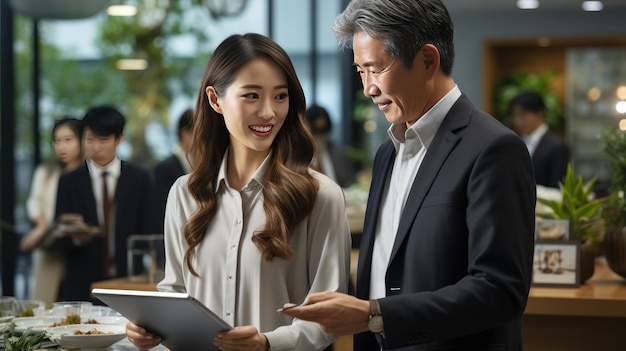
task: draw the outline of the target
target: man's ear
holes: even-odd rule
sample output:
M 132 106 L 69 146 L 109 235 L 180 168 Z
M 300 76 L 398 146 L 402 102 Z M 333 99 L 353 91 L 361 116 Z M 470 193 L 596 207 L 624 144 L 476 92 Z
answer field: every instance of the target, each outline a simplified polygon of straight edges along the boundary
M 208 86 L 205 90 L 210 106 L 213 108 L 215 112 L 222 114 L 222 110 L 220 104 L 218 95 L 214 87 L 212 86 Z
M 430 44 L 426 44 L 422 47 L 421 52 L 422 52 L 421 59 L 428 78 L 432 78 L 439 70 L 440 64 L 440 56 L 438 50 L 434 45 Z

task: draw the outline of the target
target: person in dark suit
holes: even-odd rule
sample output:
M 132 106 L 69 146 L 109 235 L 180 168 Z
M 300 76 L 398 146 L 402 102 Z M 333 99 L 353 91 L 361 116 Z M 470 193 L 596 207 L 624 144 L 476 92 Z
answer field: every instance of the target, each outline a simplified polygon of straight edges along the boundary
M 192 109 L 186 109 L 179 118 L 177 131 L 178 139 L 178 143 L 170 156 L 157 164 L 154 168 L 154 172 L 156 184 L 156 200 L 159 207 L 159 220 L 161 230 L 158 232 L 163 233 L 163 226 L 167 197 L 170 189 L 178 177 L 191 172 L 191 166 L 188 155 L 191 146 L 193 113 Z
M 158 229 L 154 200 L 154 181 L 149 170 L 141 166 L 120 160 L 116 154 L 117 146 L 122 142 L 125 118 L 116 108 L 108 106 L 97 106 L 88 110 L 82 120 L 83 126 L 83 144 L 86 158 L 86 162 L 78 168 L 61 176 L 58 187 L 55 218 L 60 219 L 68 214 L 79 217 L 87 225 L 100 227 L 98 233 L 86 232 L 74 233 L 64 241 L 65 256 L 65 272 L 59 299 L 67 300 L 90 300 L 91 284 L 95 281 L 127 275 L 127 238 L 135 234 L 154 234 Z
M 374 158 L 372 178 L 360 247 L 355 297 L 334 292 L 309 294 L 301 306 L 286 310 L 287 315 L 320 323 L 332 336 L 355 334 L 354 349 L 359 351 L 400 350 L 522 350 L 521 320 L 531 284 L 536 193 L 530 156 L 521 139 L 511 130 L 472 104 L 451 78 L 453 59 L 453 23 L 442 0 L 352 0 L 332 27 L 341 46 L 353 48 L 355 67 L 361 78 L 365 96 L 371 98 L 391 124 L 389 130 L 390 140 L 381 145 Z
M 534 91 L 523 91 L 514 97 L 509 104 L 509 115 L 511 116 L 514 130 L 522 137 L 532 157 L 534 169 L 536 184 L 548 187 L 559 188 L 559 182 L 563 181 L 570 158 L 570 149 L 563 139 L 551 131 L 545 121 L 546 106 L 541 95 Z
M 306 109 L 306 116 L 309 127 L 316 141 L 316 155 L 313 161 L 314 168 L 327 175 L 342 187 L 347 187 L 356 181 L 356 170 L 354 162 L 345 151 L 343 147 L 335 143 L 329 139 L 329 135 L 332 130 L 332 122 L 326 109 L 318 105 L 313 105 Z

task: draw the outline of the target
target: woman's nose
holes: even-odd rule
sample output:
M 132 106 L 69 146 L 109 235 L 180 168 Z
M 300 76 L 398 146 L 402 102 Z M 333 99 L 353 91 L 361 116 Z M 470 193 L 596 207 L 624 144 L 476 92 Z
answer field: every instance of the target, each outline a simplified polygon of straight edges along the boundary
M 260 117 L 269 119 L 270 118 L 274 117 L 275 113 L 274 105 L 274 101 L 272 100 L 264 100 L 260 108 L 259 115 Z

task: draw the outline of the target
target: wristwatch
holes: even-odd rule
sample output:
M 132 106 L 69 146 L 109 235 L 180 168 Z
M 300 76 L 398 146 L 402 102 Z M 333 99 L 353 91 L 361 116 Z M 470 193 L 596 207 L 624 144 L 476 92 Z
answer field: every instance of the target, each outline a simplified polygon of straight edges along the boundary
M 368 327 L 371 332 L 378 333 L 382 333 L 384 329 L 383 324 L 383 320 L 378 300 L 374 299 L 369 300 L 370 306 L 370 312 L 368 324 Z

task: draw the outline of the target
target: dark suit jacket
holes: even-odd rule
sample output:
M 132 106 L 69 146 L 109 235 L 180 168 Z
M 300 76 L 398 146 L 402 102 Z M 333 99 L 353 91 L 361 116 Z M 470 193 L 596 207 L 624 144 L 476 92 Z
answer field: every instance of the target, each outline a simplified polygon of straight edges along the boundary
M 522 350 L 520 318 L 525 308 L 531 280 L 536 192 L 531 162 L 527 149 L 519 137 L 492 117 L 475 108 L 464 94 L 453 106 L 443 121 L 430 146 L 412 186 L 400 221 L 385 278 L 386 298 L 379 300 L 384 322 L 384 349 L 411 350 Z M 373 164 L 373 173 L 360 248 L 356 294 L 359 298 L 368 299 L 372 251 L 383 191 L 387 185 L 395 156 L 394 145 L 389 140 L 379 148 Z M 380 349 L 372 332 L 355 335 L 355 351 L 376 351 Z
M 163 233 L 165 210 L 167 198 L 170 189 L 173 184 L 178 178 L 186 173 L 179 159 L 176 155 L 172 154 L 167 158 L 156 165 L 154 169 L 154 172 L 156 184 L 156 201 L 159 213 L 158 220 L 160 224 L 160 233 Z
M 328 152 L 332 161 L 335 173 L 337 180 L 336 182 L 342 187 L 347 187 L 354 183 L 356 179 L 356 171 L 353 159 L 352 160 L 341 146 L 336 144 L 329 141 L 326 146 Z
M 536 184 L 555 188 L 559 188 L 559 182 L 562 182 L 567 170 L 567 166 L 569 162 L 570 154 L 569 148 L 561 138 L 548 130 L 540 140 L 532 156 L 536 182 Z
M 118 277 L 127 276 L 127 241 L 129 236 L 136 234 L 157 234 L 158 224 L 155 220 L 154 193 L 154 182 L 149 171 L 143 167 L 122 161 L 120 177 L 118 181 L 115 205 L 115 263 Z M 83 245 L 77 246 L 69 239 L 64 241 L 65 272 L 60 297 L 67 300 L 90 300 L 90 287 L 92 282 L 103 280 L 103 239 L 100 235 Z M 77 169 L 62 175 L 59 181 L 55 214 L 55 219 L 65 213 L 77 213 L 82 215 L 85 222 L 92 225 L 98 225 L 98 219 L 96 201 L 92 189 L 92 183 L 87 164 L 83 165 Z

